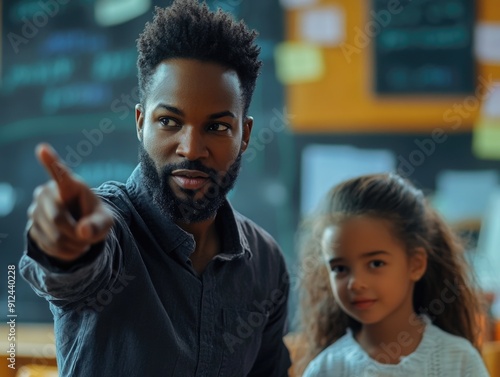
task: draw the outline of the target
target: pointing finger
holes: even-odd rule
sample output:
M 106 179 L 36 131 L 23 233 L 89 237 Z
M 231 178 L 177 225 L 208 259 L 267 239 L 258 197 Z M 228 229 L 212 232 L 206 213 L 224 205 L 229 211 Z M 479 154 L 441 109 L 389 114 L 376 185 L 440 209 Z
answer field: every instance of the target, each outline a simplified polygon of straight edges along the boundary
M 38 159 L 45 168 L 51 177 L 57 184 L 61 198 L 64 202 L 71 197 L 72 192 L 71 188 L 75 186 L 73 184 L 75 181 L 71 171 L 60 159 L 56 151 L 48 144 L 44 143 L 38 145 L 36 149 L 36 154 Z

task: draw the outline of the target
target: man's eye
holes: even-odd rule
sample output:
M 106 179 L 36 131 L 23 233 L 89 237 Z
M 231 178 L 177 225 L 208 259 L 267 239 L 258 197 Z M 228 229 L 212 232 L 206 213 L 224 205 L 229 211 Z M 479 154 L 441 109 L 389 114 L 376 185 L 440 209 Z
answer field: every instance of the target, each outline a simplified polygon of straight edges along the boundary
M 175 127 L 179 125 L 177 121 L 171 118 L 165 117 L 164 118 L 160 118 L 159 121 L 160 122 L 162 126 L 167 127 Z
M 229 128 L 229 126 L 225 124 L 219 123 L 214 123 L 209 126 L 209 130 L 213 131 L 224 132 L 222 131 L 227 131 Z

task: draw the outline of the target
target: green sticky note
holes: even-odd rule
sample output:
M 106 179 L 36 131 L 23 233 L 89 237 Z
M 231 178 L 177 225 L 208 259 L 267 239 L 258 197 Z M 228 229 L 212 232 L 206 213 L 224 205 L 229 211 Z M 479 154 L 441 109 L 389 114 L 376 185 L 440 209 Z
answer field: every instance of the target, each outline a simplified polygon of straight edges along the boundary
M 276 72 L 279 80 L 284 84 L 290 84 L 316 81 L 322 78 L 325 72 L 325 67 L 323 54 L 321 48 L 311 44 L 295 42 L 286 42 L 278 45 L 275 49 Z
M 495 160 L 500 159 L 500 119 L 494 120 L 483 121 L 476 125 L 473 132 L 473 152 L 475 156 L 481 159 L 493 159 Z
M 151 0 L 95 0 L 95 21 L 101 26 L 108 27 L 125 23 L 138 17 L 147 12 L 151 7 Z

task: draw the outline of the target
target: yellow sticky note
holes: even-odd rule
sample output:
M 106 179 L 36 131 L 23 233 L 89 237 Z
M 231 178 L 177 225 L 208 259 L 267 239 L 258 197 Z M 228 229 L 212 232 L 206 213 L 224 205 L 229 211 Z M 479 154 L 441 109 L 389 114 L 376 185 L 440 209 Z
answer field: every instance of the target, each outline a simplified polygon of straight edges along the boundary
M 475 127 L 473 131 L 473 151 L 475 156 L 482 159 L 500 159 L 500 118 L 498 119 L 493 119 L 480 121 Z
M 285 42 L 278 45 L 275 49 L 276 72 L 279 80 L 284 84 L 290 84 L 316 81 L 324 77 L 325 67 L 323 55 L 321 48 L 311 44 L 295 42 Z

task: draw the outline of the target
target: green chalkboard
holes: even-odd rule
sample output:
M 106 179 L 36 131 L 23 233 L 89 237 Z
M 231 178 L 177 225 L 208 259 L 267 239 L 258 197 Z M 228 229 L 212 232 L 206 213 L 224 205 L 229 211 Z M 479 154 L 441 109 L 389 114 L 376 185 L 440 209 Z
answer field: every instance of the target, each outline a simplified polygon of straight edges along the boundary
M 359 30 L 359 42 L 363 42 L 370 38 L 374 40 L 374 75 L 375 93 L 380 94 L 464 94 L 473 92 L 475 85 L 475 68 L 473 52 L 473 35 L 475 16 L 475 1 L 471 0 L 372 0 L 372 8 L 370 12 L 370 20 L 364 28 Z

